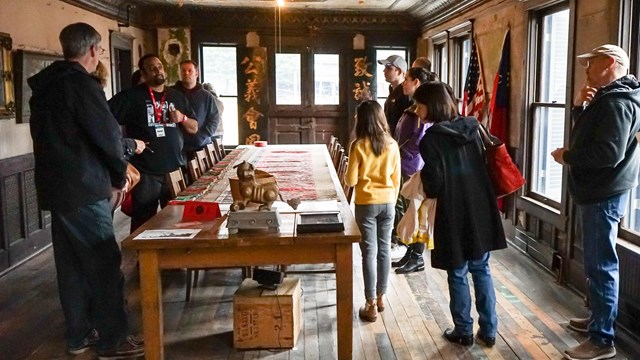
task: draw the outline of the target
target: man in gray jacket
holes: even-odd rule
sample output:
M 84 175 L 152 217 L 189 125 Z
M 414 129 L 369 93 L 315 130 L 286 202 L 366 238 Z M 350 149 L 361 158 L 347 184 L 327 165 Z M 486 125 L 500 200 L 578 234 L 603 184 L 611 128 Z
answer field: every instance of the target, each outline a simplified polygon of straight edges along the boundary
M 574 348 L 564 351 L 567 359 L 602 359 L 615 356 L 616 352 L 614 344 L 614 323 L 617 316 L 619 283 L 619 266 L 616 247 L 618 225 L 628 204 L 629 190 L 637 186 L 640 156 L 636 135 L 640 130 L 640 85 L 634 75 L 628 75 L 629 59 L 625 51 L 617 46 L 607 44 L 596 48 L 588 53 L 578 56 L 579 63 L 586 67 L 587 81 L 574 100 L 573 116 L 575 120 L 568 148 L 558 148 L 551 153 L 557 163 L 568 166 L 569 176 L 569 191 L 577 206 L 581 219 L 581 228 L 584 251 L 583 263 L 588 282 L 588 293 L 592 313 L 588 327 L 589 339 Z

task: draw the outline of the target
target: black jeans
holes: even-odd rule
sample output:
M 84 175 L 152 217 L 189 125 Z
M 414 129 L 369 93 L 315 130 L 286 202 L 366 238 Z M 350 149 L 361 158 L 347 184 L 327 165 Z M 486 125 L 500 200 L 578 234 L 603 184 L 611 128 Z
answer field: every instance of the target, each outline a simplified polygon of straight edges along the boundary
M 166 175 L 157 175 L 140 172 L 141 176 L 140 181 L 132 191 L 133 215 L 131 219 L 131 224 L 130 231 L 133 232 L 156 214 L 159 202 L 162 208 L 166 206 L 171 197 L 169 185 Z
M 109 201 L 105 199 L 95 203 L 83 206 L 71 211 L 51 211 L 53 245 L 60 300 L 67 325 L 66 337 L 69 347 L 78 346 L 91 329 L 95 328 L 99 331 L 100 340 L 97 346 L 99 350 L 109 350 L 114 348 L 120 340 L 124 339 L 128 332 L 127 315 L 125 310 L 124 293 L 124 277 L 121 271 L 121 253 L 115 238 Z

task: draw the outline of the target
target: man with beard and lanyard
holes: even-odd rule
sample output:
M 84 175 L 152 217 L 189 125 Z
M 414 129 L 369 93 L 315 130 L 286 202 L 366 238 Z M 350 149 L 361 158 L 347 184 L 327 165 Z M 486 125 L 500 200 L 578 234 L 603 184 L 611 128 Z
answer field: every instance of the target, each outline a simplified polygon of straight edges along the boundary
M 167 174 L 181 167 L 185 162 L 182 154 L 183 146 L 183 133 L 194 134 L 198 131 L 198 123 L 187 99 L 179 92 L 165 85 L 165 72 L 162 64 L 157 55 L 147 54 L 140 59 L 138 65 L 145 80 L 143 84 L 119 93 L 108 102 L 112 112 L 120 124 L 125 126 L 127 136 L 147 141 L 147 150 L 130 161 L 141 173 L 140 183 L 132 190 L 133 214 L 131 221 L 131 232 L 155 215 L 159 203 L 163 208 L 170 199 L 170 185 L 167 181 Z

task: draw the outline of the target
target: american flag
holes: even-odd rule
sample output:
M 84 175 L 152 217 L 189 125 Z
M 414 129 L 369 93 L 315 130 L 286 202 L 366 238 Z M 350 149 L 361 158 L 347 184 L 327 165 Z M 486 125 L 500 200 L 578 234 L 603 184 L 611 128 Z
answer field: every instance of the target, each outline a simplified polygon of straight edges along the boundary
M 464 89 L 462 115 L 476 117 L 481 122 L 486 124 L 485 117 L 485 94 L 482 68 L 479 53 L 475 39 L 474 37 L 472 40 L 471 54 Z

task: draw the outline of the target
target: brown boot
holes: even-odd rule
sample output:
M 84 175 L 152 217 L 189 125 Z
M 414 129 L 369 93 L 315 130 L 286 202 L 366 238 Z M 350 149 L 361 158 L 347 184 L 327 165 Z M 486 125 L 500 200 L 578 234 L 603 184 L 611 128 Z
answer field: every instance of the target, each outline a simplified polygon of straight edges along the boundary
M 375 304 L 373 299 L 371 300 L 367 300 L 364 306 L 360 308 L 359 313 L 359 317 L 363 320 L 371 322 L 375 322 L 377 319 L 377 313 Z
M 384 311 L 385 307 L 383 299 L 384 298 L 384 294 L 378 294 L 376 299 L 377 311 L 380 312 Z

